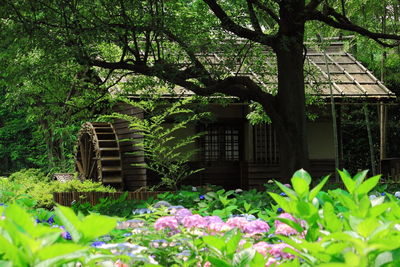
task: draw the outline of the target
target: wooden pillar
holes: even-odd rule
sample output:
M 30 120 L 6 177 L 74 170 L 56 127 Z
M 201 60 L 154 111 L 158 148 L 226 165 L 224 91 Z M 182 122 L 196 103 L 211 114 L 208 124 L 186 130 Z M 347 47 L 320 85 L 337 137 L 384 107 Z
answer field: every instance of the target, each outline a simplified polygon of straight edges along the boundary
M 380 172 L 382 172 L 382 168 L 381 164 L 383 159 L 386 158 L 386 147 L 387 127 L 387 106 L 382 102 L 380 102 L 379 109 L 379 117 L 380 137 Z
M 345 166 L 341 166 L 343 165 L 343 157 L 344 159 L 343 150 L 343 145 L 342 126 L 342 110 L 343 106 L 339 104 L 338 106 L 337 104 L 337 128 L 338 146 L 338 152 L 339 164 L 339 168 L 341 169 Z M 341 102 L 340 99 L 339 101 Z

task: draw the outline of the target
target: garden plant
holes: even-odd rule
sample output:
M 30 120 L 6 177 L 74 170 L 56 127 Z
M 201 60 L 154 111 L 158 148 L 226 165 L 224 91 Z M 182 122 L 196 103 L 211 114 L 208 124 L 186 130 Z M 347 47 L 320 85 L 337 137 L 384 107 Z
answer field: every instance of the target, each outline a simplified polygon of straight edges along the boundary
M 12 199 L 0 207 L 0 262 L 2 266 L 75 266 L 79 264 L 86 266 L 258 266 L 396 266 L 400 263 L 400 192 L 379 192 L 379 175 L 367 179 L 367 171 L 360 172 L 352 178 L 346 170 L 339 171 L 344 187 L 326 191 L 322 190 L 329 177 L 324 178 L 312 189 L 310 176 L 305 170 L 299 170 L 292 176 L 291 185 L 274 181 L 278 190 L 268 193 L 273 201 L 262 201 L 267 193 L 254 191 L 227 191 L 211 187 L 191 188 L 177 192 L 178 197 L 165 193 L 159 197 L 164 201 L 153 200 L 143 203 L 132 203 L 130 214 L 124 212 L 111 217 L 99 214 L 100 208 L 85 206 L 85 216 L 77 206 L 76 213 L 70 208 L 58 206 L 52 210 L 36 209 Z M 124 202 L 123 197 L 113 204 Z

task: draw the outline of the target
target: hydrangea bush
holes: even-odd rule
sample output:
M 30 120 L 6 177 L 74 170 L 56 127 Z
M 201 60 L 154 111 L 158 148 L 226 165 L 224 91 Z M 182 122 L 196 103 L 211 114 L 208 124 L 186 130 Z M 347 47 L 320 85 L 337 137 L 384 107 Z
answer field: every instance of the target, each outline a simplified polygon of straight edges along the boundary
M 311 178 L 307 172 L 300 170 L 293 175 L 290 186 L 275 182 L 281 192 L 270 192 L 270 197 L 276 202 L 252 205 L 253 201 L 249 200 L 247 205 L 241 204 L 233 196 L 238 193 L 229 191 L 205 192 L 195 196 L 199 201 L 192 207 L 164 205 L 155 205 L 133 211 L 130 219 L 114 218 L 93 214 L 87 216 L 77 215 L 70 209 L 65 207 L 57 207 L 53 213 L 44 211 L 36 212 L 36 219 L 22 208 L 14 204 L 0 206 L 0 265 L 9 266 L 74 266 L 81 264 L 85 266 L 195 266 L 203 267 L 220 266 L 326 266 L 400 266 L 400 207 L 398 197 L 389 193 L 371 195 L 379 180 L 379 175 L 368 179 L 366 170 L 352 177 L 345 171 L 339 172 L 346 190 L 339 189 L 321 191 L 328 178 L 324 178 L 319 184 L 311 188 Z M 207 210 L 203 210 L 208 200 L 211 207 Z M 267 204 L 271 204 L 271 208 L 267 210 Z

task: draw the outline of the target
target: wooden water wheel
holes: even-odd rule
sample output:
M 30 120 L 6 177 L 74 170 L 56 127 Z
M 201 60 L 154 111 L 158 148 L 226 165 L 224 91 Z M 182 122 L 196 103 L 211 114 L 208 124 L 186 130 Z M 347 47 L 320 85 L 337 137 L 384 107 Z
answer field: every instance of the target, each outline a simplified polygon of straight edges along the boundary
M 98 181 L 105 184 L 109 184 L 115 187 L 123 188 L 122 162 L 120 148 L 117 136 L 112 124 L 103 122 L 86 122 L 82 127 L 79 133 L 78 146 L 76 156 L 76 168 L 79 173 L 80 179 Z

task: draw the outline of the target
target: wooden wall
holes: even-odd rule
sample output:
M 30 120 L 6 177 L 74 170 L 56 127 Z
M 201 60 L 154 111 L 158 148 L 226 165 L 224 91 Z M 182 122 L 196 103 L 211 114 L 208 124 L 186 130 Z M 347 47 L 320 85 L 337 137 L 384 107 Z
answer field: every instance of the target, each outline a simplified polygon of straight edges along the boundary
M 124 181 L 125 190 L 133 191 L 147 185 L 146 180 L 146 168 L 137 166 L 133 166 L 131 164 L 144 163 L 144 157 L 142 153 L 140 153 L 140 149 L 135 146 L 133 141 L 120 141 L 125 139 L 136 140 L 140 140 L 142 136 L 131 130 L 129 128 L 128 122 L 120 119 L 116 119 L 113 125 L 116 131 L 120 144 L 122 160 L 122 173 Z M 135 108 L 127 104 L 119 104 L 113 108 L 114 111 L 120 113 L 134 116 L 143 117 L 143 112 L 137 108 Z M 134 154 L 129 154 L 133 152 Z

